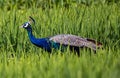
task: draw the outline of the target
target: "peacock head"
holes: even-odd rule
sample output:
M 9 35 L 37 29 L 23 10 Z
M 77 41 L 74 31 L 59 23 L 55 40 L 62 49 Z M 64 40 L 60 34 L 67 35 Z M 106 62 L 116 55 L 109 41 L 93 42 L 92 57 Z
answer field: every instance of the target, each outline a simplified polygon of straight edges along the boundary
M 35 20 L 30 16 L 29 17 L 29 21 L 24 23 L 21 27 L 20 25 L 20 28 L 24 28 L 28 30 L 32 30 L 31 24 L 35 24 Z

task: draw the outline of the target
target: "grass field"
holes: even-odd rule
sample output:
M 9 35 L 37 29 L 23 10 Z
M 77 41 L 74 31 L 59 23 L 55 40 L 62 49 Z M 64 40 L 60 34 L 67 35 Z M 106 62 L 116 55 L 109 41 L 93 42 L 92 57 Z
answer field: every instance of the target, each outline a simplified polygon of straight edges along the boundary
M 120 24 L 120 6 L 116 3 L 106 4 L 108 3 L 100 4 L 91 4 L 89 5 L 73 3 L 69 7 L 59 6 L 55 6 L 44 8 L 33 6 L 29 7 L 31 8 L 26 7 L 27 5 L 20 9 L 15 6 L 19 4 L 17 4 L 13 6 L 4 6 L 4 7 L 0 9 L 0 19 L 1 17 L 0 24 L 0 78 L 120 78 Z M 68 50 L 61 55 L 59 51 L 53 51 L 53 53 L 49 54 L 43 50 L 31 44 L 28 38 L 28 37 L 27 33 L 25 29 L 20 29 L 19 26 L 28 21 L 28 16 L 32 16 L 36 21 L 36 25 L 32 27 L 35 37 L 44 37 L 51 36 L 59 34 L 72 34 L 77 35 L 83 37 L 92 38 L 97 40 L 103 43 L 103 50 L 99 50 L 98 49 L 97 54 L 90 53 L 90 51 L 85 50 L 81 50 L 81 56 L 79 57 L 74 54 L 70 54 Z

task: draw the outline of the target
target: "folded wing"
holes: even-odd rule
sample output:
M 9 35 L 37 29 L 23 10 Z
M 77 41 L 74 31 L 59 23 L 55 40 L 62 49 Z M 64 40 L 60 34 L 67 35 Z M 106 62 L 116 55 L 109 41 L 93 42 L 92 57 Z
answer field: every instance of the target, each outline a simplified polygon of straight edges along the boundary
M 63 45 L 66 45 L 76 47 L 85 47 L 90 48 L 94 50 L 98 49 L 96 48 L 101 48 L 102 46 L 103 45 L 99 42 L 98 42 L 95 40 L 87 38 L 83 38 L 78 36 L 67 34 L 60 34 L 62 35 L 58 35 L 51 37 L 50 36 L 50 40 L 56 42 L 54 43 L 59 43 Z

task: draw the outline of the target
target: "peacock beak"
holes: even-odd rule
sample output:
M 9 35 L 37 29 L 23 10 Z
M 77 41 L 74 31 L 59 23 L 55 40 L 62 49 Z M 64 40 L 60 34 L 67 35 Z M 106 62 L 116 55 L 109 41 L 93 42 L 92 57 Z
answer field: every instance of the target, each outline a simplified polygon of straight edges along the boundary
M 19 28 L 23 28 L 23 24 L 22 26 L 19 26 Z

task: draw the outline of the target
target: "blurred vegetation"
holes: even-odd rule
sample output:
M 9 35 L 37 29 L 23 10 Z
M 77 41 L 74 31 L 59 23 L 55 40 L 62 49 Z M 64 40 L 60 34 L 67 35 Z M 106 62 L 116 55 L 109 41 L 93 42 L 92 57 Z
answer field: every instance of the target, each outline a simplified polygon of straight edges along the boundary
M 0 26 L 0 78 L 119 78 L 120 76 L 120 41 L 120 0 L 0 0 L 0 19 L 1 17 Z M 90 53 L 90 51 L 86 50 L 82 50 L 80 51 L 81 55 L 82 56 L 78 57 L 74 54 L 70 53 L 69 49 L 62 55 L 61 56 L 60 51 L 53 51 L 53 53 L 49 54 L 43 50 L 31 44 L 28 38 L 26 30 L 22 29 L 19 29 L 19 26 L 23 24 L 24 22 L 28 21 L 28 16 L 32 16 L 36 21 L 36 25 L 31 27 L 33 28 L 33 33 L 37 38 L 41 38 L 58 34 L 72 34 L 77 35 L 83 37 L 92 38 L 97 40 L 103 43 L 103 50 L 98 50 L 96 54 Z
M 59 7 L 58 6 L 62 7 L 60 6 L 68 8 L 69 7 L 72 5 L 74 5 L 78 6 L 82 4 L 86 5 L 87 6 L 94 4 L 97 4 L 95 5 L 100 4 L 108 4 L 115 3 L 119 5 L 120 4 L 120 0 L 0 0 L 0 8 L 3 9 L 10 10 L 14 8 L 20 9 L 24 9 L 33 7 L 46 9 L 47 8 L 51 8 L 55 6 Z

